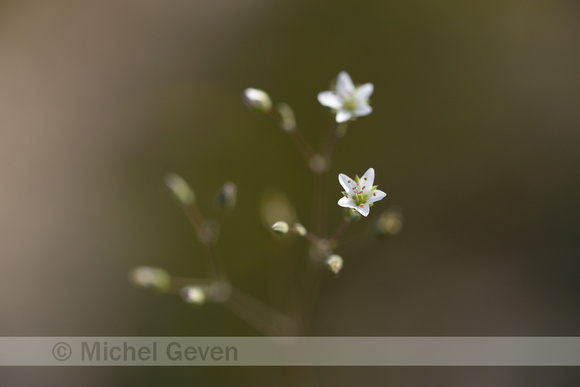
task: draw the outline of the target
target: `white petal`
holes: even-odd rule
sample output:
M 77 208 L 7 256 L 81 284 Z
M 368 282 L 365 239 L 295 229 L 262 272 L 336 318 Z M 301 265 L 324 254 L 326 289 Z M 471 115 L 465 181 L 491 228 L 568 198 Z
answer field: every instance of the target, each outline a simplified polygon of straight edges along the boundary
M 342 106 L 342 102 L 334 92 L 330 91 L 323 91 L 325 92 L 320 92 L 317 97 L 318 101 L 324 106 L 330 107 L 330 108 L 339 110 Z
M 336 88 L 338 96 L 344 99 L 349 96 L 354 92 L 355 88 L 354 84 L 351 78 L 347 72 L 343 71 L 338 74 Z
M 352 179 L 346 175 L 341 173 L 338 178 L 340 183 L 344 190 L 348 195 L 353 195 L 354 193 L 352 186 L 354 183 L 353 179 Z
M 353 112 L 353 115 L 359 117 L 365 116 L 370 114 L 373 110 L 372 107 L 366 104 L 358 104 Z
M 337 113 L 336 117 L 336 121 L 339 123 L 345 122 L 351 119 L 352 115 L 350 112 L 343 110 L 339 110 Z
M 369 168 L 364 174 L 361 178 L 361 185 L 366 187 L 365 188 L 365 192 L 366 190 L 367 192 L 372 188 L 374 181 L 375 176 L 375 172 L 373 168 Z
M 367 200 L 367 203 L 373 203 L 382 199 L 387 195 L 386 193 L 382 191 L 377 189 L 370 195 L 369 196 Z
M 343 197 L 338 201 L 338 205 L 342 207 L 349 208 L 356 208 L 356 203 L 350 198 Z
M 356 210 L 362 215 L 366 217 L 369 214 L 370 210 L 370 206 L 367 204 L 361 204 L 363 205 L 356 206 Z
M 365 83 L 357 88 L 357 99 L 364 101 L 368 100 L 372 94 L 374 90 L 374 87 L 372 83 Z

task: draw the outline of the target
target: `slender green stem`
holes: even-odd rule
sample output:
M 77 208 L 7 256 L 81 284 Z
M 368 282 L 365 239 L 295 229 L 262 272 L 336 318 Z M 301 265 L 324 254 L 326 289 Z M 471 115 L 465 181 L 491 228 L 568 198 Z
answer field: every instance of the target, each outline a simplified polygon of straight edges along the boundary
M 207 244 L 207 246 L 208 250 L 215 274 L 216 281 L 226 281 L 226 279 L 222 278 L 221 277 L 220 263 L 217 254 L 217 246 L 215 242 L 211 241 Z
M 319 292 L 322 280 L 322 276 L 325 271 L 323 270 L 324 266 L 319 262 L 311 262 L 311 266 L 307 267 L 303 276 L 303 280 L 302 285 L 299 290 L 299 297 L 302 307 L 300 311 L 301 312 L 299 320 L 300 324 L 300 335 L 308 335 L 308 333 L 315 308 L 315 306 L 318 300 Z
M 194 228 L 196 232 L 200 235 L 205 224 L 205 220 L 195 204 L 188 206 L 182 206 L 183 209 L 188 219 Z
M 335 240 L 337 240 L 342 233 L 346 228 L 350 222 L 350 219 L 349 219 L 345 217 L 335 230 L 330 239 Z
M 310 145 L 302 135 L 297 128 L 292 130 L 288 130 L 287 132 L 308 165 L 310 165 L 312 159 L 317 155 Z
M 210 261 L 215 279 L 219 282 L 224 280 L 221 275 L 219 259 L 217 255 L 216 246 L 213 233 L 215 231 L 210 230 L 208 224 L 196 205 L 193 204 L 189 206 L 182 206 L 187 217 L 197 233 L 199 239 L 207 248 Z
M 296 126 L 292 129 L 288 130 L 284 129 L 288 134 L 299 152 L 304 159 L 306 163 L 310 166 L 312 159 L 317 155 L 311 146 L 306 140 Z M 269 114 L 275 121 L 279 123 L 282 119 L 282 118 L 279 112 L 275 107 L 269 110 Z
M 270 336 L 283 335 L 292 335 L 296 333 L 296 323 L 288 316 L 273 309 L 260 301 L 236 288 L 232 288 L 232 292 L 230 296 L 225 302 L 226 307 L 227 307 L 242 318 L 252 326 L 263 333 Z
M 353 236 L 345 240 L 341 241 L 340 246 L 341 254 L 349 254 L 350 252 L 354 252 L 359 251 L 366 246 L 367 246 L 375 239 L 367 233 L 361 233 Z
M 179 295 L 181 295 L 181 291 L 184 287 L 192 285 L 193 286 L 206 286 L 210 285 L 213 281 L 205 279 L 193 278 L 175 277 L 171 277 L 171 281 L 170 286 L 169 293 Z
M 325 220 L 324 216 L 326 212 L 324 200 L 325 183 L 326 179 L 326 173 L 314 173 L 313 197 L 312 198 L 312 214 L 311 227 L 313 231 L 319 235 L 325 233 Z
M 327 158 L 331 159 L 335 148 L 340 138 L 341 138 L 345 135 L 348 123 L 344 122 L 346 123 L 342 123 L 334 125 L 333 126 L 330 134 L 323 149 L 322 155 Z

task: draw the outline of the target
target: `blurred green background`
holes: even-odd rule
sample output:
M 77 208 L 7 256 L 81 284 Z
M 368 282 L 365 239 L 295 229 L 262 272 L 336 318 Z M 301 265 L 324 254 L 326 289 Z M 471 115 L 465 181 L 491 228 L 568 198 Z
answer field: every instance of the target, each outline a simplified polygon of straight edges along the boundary
M 348 230 L 353 235 L 389 206 L 401 209 L 405 220 L 402 234 L 344 254 L 345 268 L 338 279 L 326 275 L 312 324 L 312 336 L 579 336 L 580 212 L 580 3 L 571 0 L 443 1 L 152 1 L 1 1 L 0 5 L 0 247 L 0 336 L 251 336 L 259 333 L 218 304 L 194 310 L 172 296 L 157 296 L 130 287 L 126 271 L 137 265 L 160 266 L 181 277 L 206 276 L 205 250 L 162 183 L 167 170 L 181 174 L 194 187 L 203 213 L 211 213 L 213 195 L 226 180 L 238 184 L 238 207 L 224 221 L 219 248 L 235 286 L 270 304 L 281 263 L 285 246 L 299 259 L 307 252 L 303 240 L 281 245 L 262 224 L 259 213 L 264 192 L 285 192 L 303 223 L 309 223 L 311 177 L 286 134 L 264 117 L 247 110 L 239 96 L 246 87 L 258 87 L 292 106 L 304 136 L 318 147 L 326 136 L 333 117 L 315 99 L 343 69 L 358 83 L 373 82 L 372 114 L 351 124 L 346 138 L 339 143 L 328 183 L 328 211 L 330 225 L 340 220 L 338 173 L 361 174 L 371 165 L 377 172 L 376 182 L 388 195 L 363 221 Z M 1 386 L 44 385 L 217 385 L 311 385 L 510 386 L 578 385 L 580 374 L 576 369 L 486 368 L 361 368 L 296 370 L 295 369 L 220 368 L 6 369 L 0 375 Z

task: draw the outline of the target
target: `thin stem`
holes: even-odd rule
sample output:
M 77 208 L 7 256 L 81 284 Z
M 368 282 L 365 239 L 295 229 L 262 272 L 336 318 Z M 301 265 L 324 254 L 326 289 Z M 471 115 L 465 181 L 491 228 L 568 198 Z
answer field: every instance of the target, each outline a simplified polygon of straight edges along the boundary
M 320 161 L 323 164 L 317 165 L 310 164 L 315 179 L 313 191 L 312 220 L 312 229 L 319 234 L 324 234 L 326 231 L 326 208 L 325 204 L 327 178 L 329 166 L 332 160 L 332 154 L 340 138 L 344 136 L 346 129 L 346 123 L 334 126 L 321 154 L 317 156 L 316 161 Z M 300 296 L 303 305 L 302 314 L 300 321 L 303 334 L 307 332 L 318 297 L 324 271 L 320 260 L 316 259 L 311 259 L 310 271 L 307 269 L 303 277 L 303 292 Z M 330 254 L 338 236 L 342 233 L 348 221 L 344 221 L 334 233 L 332 238 L 326 240 L 309 233 L 305 236 L 317 249 L 323 256 Z
M 331 132 L 324 147 L 323 146 L 323 151 L 322 155 L 328 159 L 331 159 L 332 155 L 337 144 L 339 139 L 345 135 L 347 127 L 347 122 L 343 123 L 337 124 L 331 129 Z
M 325 255 L 329 254 L 335 243 L 331 240 L 322 238 L 312 233 L 313 232 L 306 231 L 306 233 L 302 234 L 295 228 L 289 228 L 289 232 L 294 234 L 298 234 L 302 236 L 315 248 L 321 253 Z
M 221 302 L 229 309 L 257 330 L 268 336 L 274 336 L 284 334 L 295 335 L 297 331 L 295 321 L 283 313 L 279 312 L 237 288 L 231 287 L 231 293 L 228 298 Z M 172 277 L 172 285 L 168 292 L 180 296 L 183 288 L 188 285 L 201 286 L 210 286 L 216 282 L 203 279 Z
M 309 166 L 312 159 L 317 155 L 310 145 L 302 135 L 297 128 L 292 130 L 288 130 L 287 132 L 306 162 Z
M 365 245 L 369 244 L 375 239 L 366 233 L 362 232 L 349 238 L 340 243 L 340 247 L 341 253 L 347 255 L 351 252 L 360 251 Z
M 335 240 L 339 239 L 338 238 L 350 223 L 350 219 L 349 219 L 345 217 L 341 223 L 338 226 L 332 235 L 330 239 Z
M 219 259 L 218 258 L 216 248 L 216 244 L 214 240 L 214 231 L 210 230 L 206 221 L 195 203 L 189 206 L 182 206 L 188 219 L 196 231 L 199 239 L 207 248 L 209 257 L 213 270 L 214 277 L 218 282 L 223 280 L 221 275 Z
M 181 295 L 181 291 L 184 287 L 192 285 L 193 286 L 206 286 L 210 285 L 213 281 L 205 279 L 192 278 L 176 277 L 171 277 L 171 281 L 169 291 L 172 294 Z
M 300 324 L 300 335 L 307 335 L 312 317 L 318 297 L 321 283 L 322 281 L 322 274 L 324 273 L 323 266 L 320 262 L 311 262 L 311 266 L 307 267 L 303 277 L 303 281 L 300 290 L 303 290 L 300 294 L 301 305 L 304 305 L 301 309 Z
M 220 273 L 221 273 L 220 268 L 220 263 L 217 254 L 217 246 L 215 242 L 212 241 L 208 243 L 207 242 L 207 246 L 208 250 L 215 274 L 216 281 L 220 282 L 221 281 L 227 281 L 226 279 L 222 279 Z
M 314 173 L 313 201 L 312 199 L 312 230 L 318 234 L 325 234 L 326 230 L 326 225 L 325 221 L 326 217 L 325 194 L 326 190 L 327 172 L 325 171 Z
M 272 336 L 272 330 L 271 326 L 269 322 L 264 320 L 250 311 L 244 306 L 230 299 L 225 302 L 224 304 L 229 310 L 247 323 L 262 334 L 266 336 Z
M 313 245 L 316 246 L 323 242 L 323 239 L 314 234 L 310 232 L 307 232 L 304 237 Z
M 272 336 L 282 334 L 294 334 L 296 330 L 296 324 L 290 317 L 275 310 L 260 301 L 236 288 L 232 288 L 232 292 L 229 298 L 225 301 L 225 305 L 255 328 L 268 335 Z
M 205 220 L 195 204 L 188 206 L 182 206 L 183 209 L 188 219 L 199 236 L 201 234 L 201 230 L 203 229 L 205 224 Z
M 311 146 L 301 134 L 297 127 L 295 127 L 291 129 L 284 129 L 289 135 L 295 145 L 309 167 L 312 159 L 317 155 Z M 280 112 L 275 108 L 269 110 L 269 114 L 275 121 L 280 122 L 282 119 Z

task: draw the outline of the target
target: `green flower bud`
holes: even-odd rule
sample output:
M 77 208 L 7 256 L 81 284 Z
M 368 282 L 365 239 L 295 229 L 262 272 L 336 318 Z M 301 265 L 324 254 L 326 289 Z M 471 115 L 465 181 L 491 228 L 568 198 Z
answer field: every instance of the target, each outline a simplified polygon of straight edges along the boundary
M 335 274 L 339 273 L 343 266 L 343 258 L 338 255 L 334 254 L 334 255 L 329 256 L 326 261 L 326 262 L 327 267 Z
M 282 234 L 286 234 L 289 230 L 289 226 L 286 222 L 282 221 L 279 221 L 272 225 L 272 230 L 275 232 Z
M 188 206 L 193 204 L 195 200 L 195 196 L 193 191 L 184 179 L 180 176 L 175 173 L 171 172 L 165 176 L 165 182 L 167 186 L 170 190 L 176 199 L 181 205 Z
M 204 304 L 206 299 L 206 295 L 204 289 L 199 286 L 185 286 L 181 291 L 181 295 L 183 300 L 187 303 L 195 305 L 200 306 Z
M 287 131 L 296 130 L 296 122 L 295 118 L 294 113 L 290 106 L 282 102 L 277 105 L 277 110 L 280 115 L 281 120 L 279 124 L 281 128 Z
M 224 212 L 232 210 L 235 206 L 237 193 L 237 188 L 235 184 L 231 182 L 226 182 L 217 194 L 215 201 L 217 207 Z
M 168 291 L 171 281 L 171 277 L 166 271 L 157 267 L 139 266 L 131 270 L 128 275 L 130 282 L 139 287 L 152 289 L 162 293 Z
M 294 228 L 296 231 L 300 236 L 304 236 L 307 234 L 307 230 L 306 229 L 303 225 L 299 223 L 295 223 L 294 226 Z
M 268 94 L 262 90 L 253 88 L 248 88 L 244 90 L 242 95 L 242 99 L 247 106 L 251 108 L 262 112 L 267 113 L 271 110 L 272 106 L 272 102 Z

